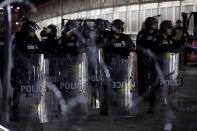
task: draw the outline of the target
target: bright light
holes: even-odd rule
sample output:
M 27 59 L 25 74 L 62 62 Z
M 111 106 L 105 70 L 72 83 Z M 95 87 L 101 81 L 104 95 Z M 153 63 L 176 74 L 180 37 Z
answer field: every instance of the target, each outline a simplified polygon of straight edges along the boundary
M 15 8 L 18 10 L 21 8 L 19 7 Z
M 9 130 L 1 125 L 0 124 L 0 129 L 4 131 L 11 131 Z
M 20 23 L 17 22 L 14 24 L 18 25 Z
M 11 6 L 11 9 L 13 9 L 13 6 Z

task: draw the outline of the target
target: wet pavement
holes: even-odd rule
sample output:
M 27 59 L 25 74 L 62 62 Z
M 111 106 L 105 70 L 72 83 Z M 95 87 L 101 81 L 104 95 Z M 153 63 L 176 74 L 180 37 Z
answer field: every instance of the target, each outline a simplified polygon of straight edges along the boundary
M 172 131 L 197 131 L 197 89 L 197 63 L 193 64 L 188 64 L 185 69 L 185 71 L 181 71 L 180 73 L 184 80 L 183 86 L 181 88 L 171 95 L 173 105 L 168 116 L 166 117 L 166 106 L 160 102 L 158 104 L 155 113 L 146 113 L 148 105 L 141 101 L 138 106 L 137 112 L 132 112 L 130 116 L 122 117 L 110 114 L 109 116 L 100 116 L 98 110 L 92 110 L 86 115 L 82 117 L 77 116 L 73 116 L 66 120 L 60 115 L 53 116 L 53 117 L 48 123 L 40 124 L 38 120 L 35 120 L 23 118 L 16 122 L 12 122 L 7 126 L 13 131 L 164 131 L 164 126 L 168 118 L 167 117 L 170 117 L 172 118 Z

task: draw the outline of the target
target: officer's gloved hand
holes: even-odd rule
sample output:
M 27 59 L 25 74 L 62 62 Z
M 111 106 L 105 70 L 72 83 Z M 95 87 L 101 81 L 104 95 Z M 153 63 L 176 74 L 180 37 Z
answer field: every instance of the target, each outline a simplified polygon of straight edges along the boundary
M 179 48 L 174 44 L 170 45 L 169 46 L 169 50 L 168 48 L 169 52 L 174 53 L 178 53 L 179 52 Z
M 122 52 L 122 56 L 127 59 L 128 59 L 128 58 L 130 55 L 130 51 L 124 51 L 126 52 Z

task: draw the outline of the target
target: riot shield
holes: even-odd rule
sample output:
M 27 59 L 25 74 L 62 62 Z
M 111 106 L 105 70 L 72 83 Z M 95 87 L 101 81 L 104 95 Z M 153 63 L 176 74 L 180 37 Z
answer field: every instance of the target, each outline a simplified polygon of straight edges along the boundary
M 66 102 L 67 103 L 71 102 L 75 100 L 79 104 L 81 104 L 86 107 L 84 108 L 88 108 L 88 104 L 87 101 L 89 96 L 88 95 L 88 81 L 87 58 L 86 53 L 82 53 L 77 55 L 73 55 L 72 53 L 67 53 L 63 54 L 59 54 L 57 59 L 57 63 L 55 69 L 56 71 L 54 72 L 59 73 L 55 75 L 58 79 L 58 85 L 63 95 Z M 79 99 L 80 97 L 81 99 L 81 100 Z M 83 101 L 84 103 L 84 105 L 83 105 Z
M 108 103 L 108 107 L 110 112 L 117 114 L 130 114 L 132 106 L 133 106 L 133 97 L 136 92 L 137 78 L 137 67 L 136 56 L 135 52 L 131 52 L 127 59 L 123 56 L 119 54 L 110 54 L 110 58 L 109 56 L 107 62 L 106 61 L 106 57 L 105 60 L 106 68 L 104 72 L 105 72 L 104 74 L 106 79 L 102 81 L 103 90 L 102 91 L 102 103 L 106 104 L 107 103 Z M 107 72 L 109 72 L 108 77 L 106 73 Z M 107 88 L 107 90 L 105 86 L 109 86 Z M 109 100 L 106 102 L 104 101 Z M 106 97 L 107 94 L 107 99 Z
M 164 53 L 160 53 L 158 56 L 159 63 L 164 76 L 164 80 L 160 80 L 160 86 L 165 87 L 171 87 L 169 88 L 168 88 L 171 93 L 178 87 L 182 85 L 182 81 L 184 81 L 180 78 L 179 77 L 179 53 L 163 52 Z
M 30 58 L 31 63 L 31 68 L 28 69 L 28 74 L 26 75 L 27 79 L 24 79 L 20 84 L 20 92 L 18 92 L 18 98 L 20 102 L 18 104 L 19 108 L 18 113 L 21 115 L 19 116 L 28 119 L 38 119 L 42 123 L 48 122 L 59 116 L 66 115 L 65 118 L 67 119 L 69 115 L 72 116 L 82 116 L 87 115 L 87 111 L 88 105 L 87 101 L 88 97 L 87 89 L 88 91 L 87 72 L 87 60 L 86 53 L 82 53 L 74 57 L 72 54 L 68 54 L 52 54 L 45 56 L 45 54 L 32 54 Z
M 103 78 L 103 75 L 101 71 L 102 67 L 101 66 L 101 62 L 103 58 L 102 54 L 102 50 L 97 48 L 96 46 L 91 46 L 93 47 L 89 47 L 88 54 L 88 65 L 89 81 L 89 91 L 91 94 L 89 104 L 90 102 L 90 108 L 92 109 L 96 109 L 100 108 L 100 91 Z

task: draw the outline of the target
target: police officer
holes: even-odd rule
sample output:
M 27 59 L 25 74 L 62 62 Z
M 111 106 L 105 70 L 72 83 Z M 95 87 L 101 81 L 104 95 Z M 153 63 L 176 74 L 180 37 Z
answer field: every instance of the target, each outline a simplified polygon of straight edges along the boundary
M 180 65 L 180 69 L 183 70 L 184 68 L 184 64 L 186 64 L 186 58 L 184 54 L 185 54 L 184 52 L 185 50 L 186 40 L 189 41 L 191 40 L 191 37 L 187 31 L 182 25 L 182 21 L 181 20 L 177 20 L 176 23 L 176 24 L 175 28 L 174 28 L 172 33 L 173 37 L 177 42 L 178 44 L 179 42 L 180 48 L 181 46 L 179 61 Z
M 68 101 L 71 99 L 73 99 L 79 95 L 80 95 L 84 96 L 87 88 L 88 88 L 87 81 L 87 63 L 86 52 L 85 54 L 86 48 L 84 38 L 83 39 L 82 34 L 79 30 L 80 26 L 78 22 L 74 20 L 69 20 L 65 25 L 64 30 L 63 28 L 62 34 L 58 42 L 60 51 L 58 55 L 59 55 L 58 59 L 59 73 L 59 78 L 64 81 L 60 81 L 60 89 L 65 100 Z M 75 106 L 78 108 L 73 108 L 73 113 L 78 113 L 74 111 L 80 111 L 81 115 L 86 112 L 80 110 L 83 108 L 79 108 L 82 106 Z M 78 104 L 76 105 L 80 104 L 82 103 L 76 103 Z
M 83 34 L 86 41 L 86 43 L 88 46 L 87 54 L 88 58 L 88 68 L 89 78 L 89 83 L 91 91 L 91 107 L 95 108 L 96 106 L 96 101 L 100 99 L 99 91 L 101 86 L 102 80 L 102 76 L 100 63 L 101 63 L 103 57 L 102 56 L 102 49 L 96 47 L 101 43 L 102 43 L 104 37 L 110 29 L 110 24 L 107 20 L 101 19 L 97 19 L 95 20 L 85 20 L 86 25 L 85 23 L 83 26 Z M 93 27 L 88 24 L 92 22 Z
M 120 63 L 115 63 L 111 62 L 113 61 L 115 56 L 119 57 L 122 61 L 127 60 L 129 56 L 130 52 L 135 50 L 135 46 L 131 39 L 130 40 L 129 36 L 123 33 L 124 29 L 124 23 L 122 20 L 118 19 L 117 19 L 113 21 L 111 25 L 111 31 L 108 32 L 108 33 L 103 40 L 103 43 L 100 45 L 103 49 L 104 59 L 104 63 L 107 65 L 112 81 L 116 81 L 116 76 L 118 80 L 119 73 L 124 73 L 121 70 L 122 69 L 127 72 L 126 68 L 122 67 L 119 68 L 122 68 L 116 70 L 115 67 Z M 114 97 L 118 98 L 118 96 L 113 96 L 113 93 L 117 94 L 116 93 L 118 92 L 112 92 L 112 91 L 107 83 L 104 83 L 101 105 L 100 113 L 103 115 L 107 115 L 109 107 L 108 107 L 111 102 L 115 104 L 119 103 L 116 98 L 115 100 Z M 119 70 L 121 71 L 119 72 L 117 71 Z M 106 77 L 108 77 L 107 74 Z M 118 91 L 116 89 L 114 90 Z M 110 98 L 111 96 L 112 98 L 112 99 Z M 120 103 L 119 107 L 121 105 Z
M 177 57 L 176 58 L 178 52 L 180 51 L 181 47 L 181 46 L 178 39 L 173 38 L 173 29 L 172 22 L 168 20 L 164 20 L 160 25 L 160 31 L 161 33 L 159 37 L 159 46 L 157 56 L 158 54 L 158 61 L 164 77 L 164 79 L 169 80 L 176 80 L 177 78 L 177 71 L 178 65 L 176 65 L 180 63 L 176 63 Z M 169 95 L 166 93 L 170 93 L 175 90 L 174 89 L 175 86 L 172 87 L 172 85 L 163 85 L 162 79 L 160 85 L 161 86 L 168 86 L 172 88 L 166 88 L 168 87 L 161 88 L 166 90 L 162 90 L 165 95 Z M 171 105 L 172 103 L 172 101 L 168 100 L 168 104 Z M 171 66 L 172 61 L 175 61 L 175 64 L 174 62 Z
M 114 53 L 120 54 L 121 55 L 125 57 L 126 58 L 128 57 L 131 51 L 135 50 L 135 46 L 131 39 L 130 40 L 129 36 L 123 33 L 124 29 L 124 22 L 119 19 L 117 19 L 113 21 L 111 25 L 111 31 L 107 33 L 109 34 L 104 38 L 104 40 L 103 44 L 104 43 L 103 47 L 104 51 L 104 54 L 107 55 Z M 111 59 L 106 60 L 106 62 Z
M 108 35 L 111 27 L 109 26 L 111 26 L 109 21 L 101 19 L 98 19 L 95 21 L 96 25 L 96 45 L 98 45 L 102 43 L 103 39 L 104 38 Z
M 64 51 L 62 52 L 73 53 L 71 54 L 76 55 L 81 51 L 83 50 L 80 50 L 85 48 L 85 44 L 84 44 L 85 42 L 82 36 L 81 37 L 81 32 L 78 30 L 79 26 L 79 24 L 74 20 L 69 20 L 66 24 L 63 31 L 62 30 L 62 34 L 58 42 L 59 46 L 59 49 L 61 52 Z
M 34 22 L 27 20 L 25 20 L 22 25 L 22 27 L 20 31 L 15 33 L 15 38 L 13 42 L 13 66 L 11 76 L 12 79 L 11 84 L 14 89 L 13 94 L 13 99 L 12 97 L 13 104 L 11 110 L 11 118 L 12 120 L 16 120 L 18 119 L 20 96 L 21 92 L 21 88 L 22 84 L 28 84 L 26 83 L 30 80 L 28 79 L 31 73 L 30 70 L 32 68 L 32 64 L 30 58 L 31 54 L 28 48 L 29 45 L 36 47 L 38 47 L 40 43 L 39 39 L 38 38 L 35 33 L 35 31 L 37 28 L 36 24 Z
M 154 49 L 153 48 L 157 43 L 157 38 L 159 34 L 158 29 L 158 23 L 157 19 L 152 17 L 148 17 L 145 21 L 144 24 L 144 28 L 142 28 L 142 30 L 138 33 L 137 38 L 137 48 L 141 48 L 148 49 L 146 48 L 150 49 Z
M 174 39 L 172 32 L 173 34 L 173 27 L 172 22 L 168 20 L 165 20 L 161 22 L 160 27 L 159 43 L 159 51 L 163 51 L 164 52 L 166 51 L 171 52 L 175 52 L 175 53 L 179 51 L 181 46 L 179 42 L 179 39 L 178 41 L 175 37 Z
M 156 94 L 155 87 L 153 87 L 153 83 L 156 78 L 156 72 L 153 59 L 146 54 L 144 53 L 148 50 L 154 53 L 157 51 L 158 44 L 158 40 L 159 32 L 157 28 L 158 23 L 157 19 L 156 19 L 152 17 L 149 17 L 145 20 L 144 27 L 139 33 L 138 32 L 136 44 L 137 48 L 138 67 L 138 86 L 139 90 L 138 91 L 139 95 L 143 95 L 144 96 L 144 100 L 149 102 L 149 107 L 148 112 L 153 112 L 155 107 L 156 98 Z
M 57 39 L 57 27 L 54 25 L 52 24 L 48 26 L 42 30 L 40 34 L 41 36 L 41 41 L 40 50 L 45 52 L 46 53 L 56 53 L 57 51 L 58 40 Z

